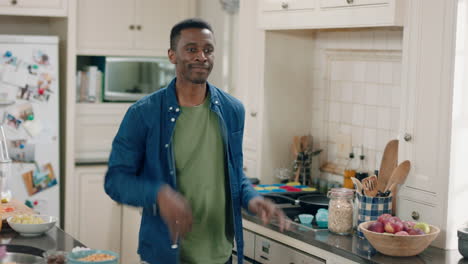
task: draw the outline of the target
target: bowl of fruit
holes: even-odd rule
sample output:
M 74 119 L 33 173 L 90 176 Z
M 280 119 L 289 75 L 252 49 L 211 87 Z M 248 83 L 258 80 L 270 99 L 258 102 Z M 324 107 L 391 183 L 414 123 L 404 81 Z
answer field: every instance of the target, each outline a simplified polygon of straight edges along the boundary
M 394 217 L 389 214 L 384 214 L 379 217 L 377 221 L 372 221 L 364 222 L 359 225 L 359 228 L 372 246 L 378 251 L 383 254 L 391 256 L 413 256 L 417 255 L 426 249 L 430 244 L 438 235 L 441 229 L 423 222 L 402 221 L 398 217 Z
M 20 234 L 20 235 L 28 237 L 32 237 L 41 235 L 51 229 L 57 223 L 57 218 L 52 216 L 36 215 L 19 215 L 17 216 L 12 216 L 7 218 L 7 222 L 12 229 Z

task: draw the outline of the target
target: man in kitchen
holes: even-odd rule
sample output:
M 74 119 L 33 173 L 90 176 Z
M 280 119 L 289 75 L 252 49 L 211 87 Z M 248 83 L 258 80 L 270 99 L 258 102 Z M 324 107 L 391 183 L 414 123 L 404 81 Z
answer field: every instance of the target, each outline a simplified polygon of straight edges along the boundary
M 243 173 L 242 156 L 242 144 L 244 125 L 244 108 L 238 100 L 206 81 L 213 67 L 215 43 L 212 27 L 201 19 L 188 19 L 177 24 L 171 29 L 168 56 L 176 69 L 176 78 L 166 87 L 140 100 L 129 108 L 113 142 L 108 171 L 105 178 L 105 191 L 114 201 L 143 208 L 138 251 L 142 260 L 152 264 L 163 263 L 218 264 L 230 263 L 234 238 L 238 248 L 239 264 L 242 260 L 243 245 L 241 207 L 259 216 L 265 224 L 274 218 L 278 219 L 281 230 L 287 226 L 283 212 L 271 202 L 262 198 L 253 188 Z

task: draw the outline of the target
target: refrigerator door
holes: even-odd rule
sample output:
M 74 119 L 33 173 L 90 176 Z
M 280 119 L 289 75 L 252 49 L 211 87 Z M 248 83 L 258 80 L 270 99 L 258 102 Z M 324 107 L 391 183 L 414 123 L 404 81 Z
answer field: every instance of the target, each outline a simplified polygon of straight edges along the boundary
M 60 216 L 59 175 L 59 113 L 58 38 L 51 36 L 22 36 L 0 35 L 0 120 L 4 125 L 10 156 L 13 161 L 11 176 L 8 182 L 14 199 L 24 202 L 29 201 L 34 209 L 45 215 Z

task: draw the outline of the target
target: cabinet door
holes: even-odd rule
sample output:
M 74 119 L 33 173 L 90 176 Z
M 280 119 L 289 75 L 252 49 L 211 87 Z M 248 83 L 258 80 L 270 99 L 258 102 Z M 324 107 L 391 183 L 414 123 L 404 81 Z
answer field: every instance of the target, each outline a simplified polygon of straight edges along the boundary
M 61 8 L 62 5 L 64 0 L 40 0 L 42 1 L 34 0 L 17 0 L 17 2 L 19 7 L 38 8 Z
M 166 56 L 169 47 L 170 31 L 173 25 L 189 16 L 190 12 L 190 0 L 136 0 L 137 5 L 136 10 L 136 19 L 137 31 L 135 37 L 135 49 L 154 50 L 156 55 L 161 56 Z
M 79 52 L 84 50 L 93 49 L 115 50 L 116 49 L 132 49 L 133 43 L 135 28 L 134 18 L 135 10 L 135 2 L 130 0 L 78 0 L 77 27 L 77 48 Z
M 139 208 L 127 206 L 123 206 L 122 217 L 122 240 L 121 249 L 122 247 L 121 256 L 121 263 L 132 264 L 140 264 L 140 258 L 137 252 L 138 246 L 139 230 L 141 219 L 141 212 Z
M 282 10 L 284 11 L 291 10 L 295 10 L 314 9 L 316 4 L 315 0 L 263 0 L 262 5 L 263 3 L 262 10 L 265 11 L 278 11 Z
M 361 6 L 370 5 L 388 4 L 391 0 L 321 0 L 320 3 L 320 7 L 324 8 L 345 7 Z
M 121 218 L 122 206 L 111 200 L 104 190 L 104 178 L 107 168 L 106 166 L 89 166 L 85 167 L 76 167 L 76 175 L 79 179 L 79 224 L 78 239 L 88 247 L 99 249 L 110 250 L 116 252 L 120 252 L 121 231 Z

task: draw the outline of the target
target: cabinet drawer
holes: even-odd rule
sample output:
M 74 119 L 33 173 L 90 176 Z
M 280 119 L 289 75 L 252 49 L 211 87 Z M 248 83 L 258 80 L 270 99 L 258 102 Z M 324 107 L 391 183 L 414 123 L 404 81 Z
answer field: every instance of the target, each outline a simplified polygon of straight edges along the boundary
M 389 4 L 390 0 L 320 0 L 320 7 L 323 8 L 352 7 L 359 6 L 380 5 L 385 4 Z
M 75 162 L 106 162 L 109 156 L 112 142 L 117 132 L 124 115 L 130 104 L 77 104 L 77 110 L 75 136 Z
M 403 220 L 409 220 L 417 222 L 423 222 L 440 227 L 441 225 L 441 217 L 442 213 L 439 207 L 434 205 L 417 202 L 408 198 L 404 197 L 400 197 L 398 205 L 397 215 Z
M 255 242 L 255 260 L 263 264 L 290 263 L 318 264 L 327 263 L 323 259 L 303 253 L 295 249 L 291 248 L 279 243 L 261 236 L 256 235 Z
M 262 10 L 265 11 L 277 11 L 298 10 L 306 10 L 314 9 L 316 5 L 316 1 L 314 0 L 285 0 L 281 1 L 275 0 L 263 0 L 262 5 L 263 3 Z

